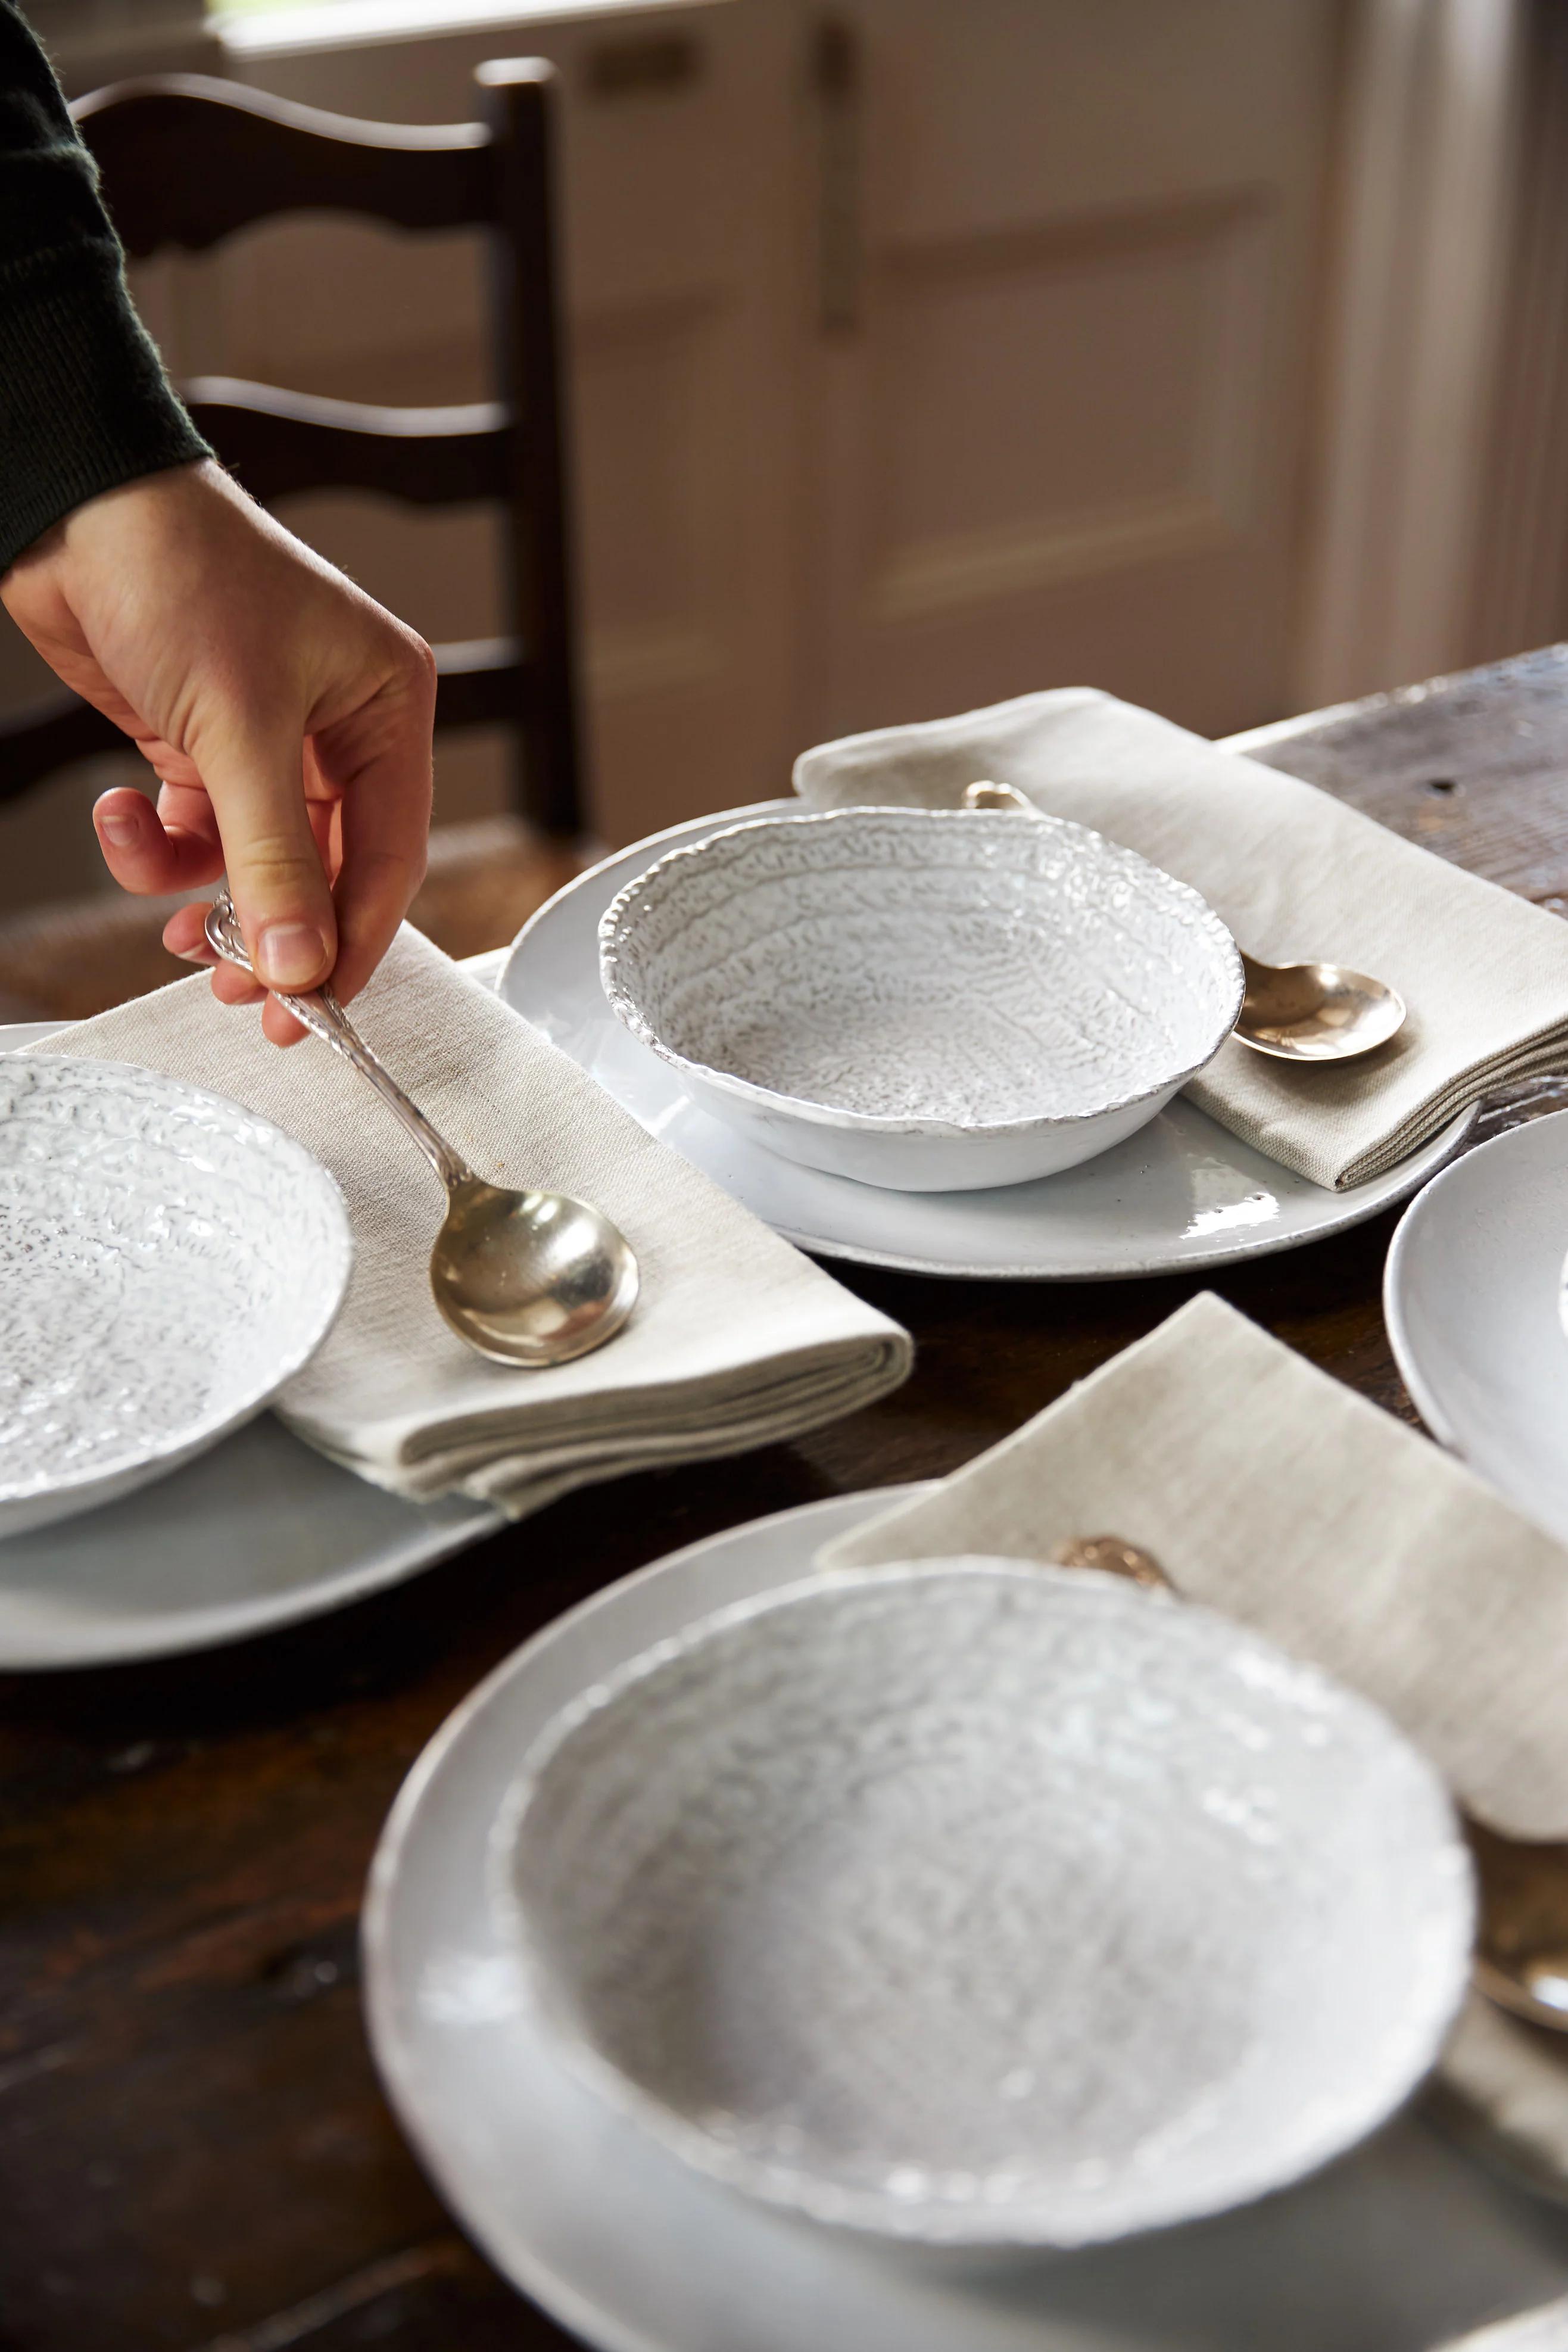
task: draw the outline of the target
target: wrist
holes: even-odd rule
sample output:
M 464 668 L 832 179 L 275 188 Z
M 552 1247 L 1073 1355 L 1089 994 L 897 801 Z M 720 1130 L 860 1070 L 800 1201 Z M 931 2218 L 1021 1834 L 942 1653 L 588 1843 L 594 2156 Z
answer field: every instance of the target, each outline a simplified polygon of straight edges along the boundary
M 143 519 L 165 516 L 206 504 L 214 496 L 244 499 L 214 459 L 200 457 L 129 478 L 104 490 L 73 509 L 57 526 L 60 545 L 69 550 L 106 535 L 118 536 L 129 521 L 139 527 Z

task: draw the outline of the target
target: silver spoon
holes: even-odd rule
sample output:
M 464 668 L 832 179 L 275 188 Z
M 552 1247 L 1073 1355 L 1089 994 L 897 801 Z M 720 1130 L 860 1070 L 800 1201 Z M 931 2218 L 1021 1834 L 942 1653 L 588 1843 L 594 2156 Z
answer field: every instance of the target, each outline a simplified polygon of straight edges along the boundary
M 308 996 L 274 992 L 290 1014 L 359 1069 L 411 1133 L 447 1191 L 447 1211 L 430 1255 L 430 1278 L 434 1302 L 449 1327 L 470 1346 L 492 1360 L 538 1369 L 583 1356 L 612 1339 L 627 1321 L 639 1293 L 636 1255 L 617 1228 L 601 1212 L 568 1195 L 500 1189 L 477 1177 L 398 1086 L 361 1038 L 329 984 Z M 250 972 L 253 967 L 232 901 L 225 888 L 206 914 L 207 942 L 221 958 Z
M 1233 1034 L 1240 1043 L 1262 1054 L 1296 1062 L 1321 1063 L 1352 1058 L 1375 1050 L 1395 1034 L 1406 1019 L 1406 1007 L 1396 991 L 1380 981 L 1333 964 L 1313 962 L 1275 968 L 1240 950 L 1246 991 Z M 1018 809 L 1034 814 L 1034 803 L 1010 784 L 985 782 L 967 786 L 963 804 L 969 809 Z
M 1314 963 L 1273 968 L 1240 950 L 1247 989 L 1234 1034 L 1255 1051 L 1296 1062 L 1342 1061 L 1375 1050 L 1397 1032 L 1407 1016 L 1404 1001 L 1390 985 L 1335 964 Z
M 1490 1831 L 1462 1811 L 1459 1817 L 1475 1867 L 1478 1890 L 1478 1930 L 1472 1973 L 1476 1988 L 1497 2006 L 1559 2033 L 1568 2032 L 1568 1844 L 1528 1843 Z M 1154 1555 L 1113 1535 L 1064 1539 L 1051 1555 L 1053 1564 L 1070 1568 L 1088 1568 L 1122 1576 L 1145 1588 L 1177 1591 Z

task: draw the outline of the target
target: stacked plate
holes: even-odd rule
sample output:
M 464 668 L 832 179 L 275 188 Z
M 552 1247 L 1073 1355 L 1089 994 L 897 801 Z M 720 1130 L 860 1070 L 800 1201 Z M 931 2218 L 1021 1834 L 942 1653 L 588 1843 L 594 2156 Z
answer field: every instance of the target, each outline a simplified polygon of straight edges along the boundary
M 895 1496 L 841 1498 L 718 1537 L 599 1594 L 502 1666 L 446 1726 L 398 1800 L 373 1869 L 365 1930 L 371 2039 L 400 2116 L 442 2189 L 504 2270 L 587 2340 L 613 2352 L 806 2352 L 826 2341 L 883 2352 L 1060 2352 L 1105 2342 L 1155 2347 L 1176 2294 L 1194 2342 L 1354 2342 L 1373 2276 L 1332 2211 L 1375 2212 L 1366 2261 L 1380 2271 L 1400 2232 L 1375 2154 L 1337 2169 L 1321 2189 L 1231 2213 L 1365 2139 L 1429 2066 L 1467 1976 L 1469 1878 L 1448 1805 L 1428 1768 L 1369 1706 L 1209 1612 L 1094 1573 L 977 1559 L 822 1575 L 815 1550 Z M 1384 2327 L 1388 2352 L 1430 2344 L 1488 2273 L 1459 2197 L 1449 2206 L 1453 2244 L 1416 2263 L 1429 2315 Z M 1017 2268 L 1040 2251 L 1114 2247 L 1086 2269 Z
M 693 822 L 618 853 L 557 896 L 524 928 L 500 975 L 500 993 L 643 1122 L 788 1238 L 818 1255 L 940 1276 L 1034 1280 L 1121 1277 L 1210 1267 L 1302 1244 L 1353 1226 L 1411 1193 L 1454 1152 L 1474 1119 L 1467 1112 L 1424 1149 L 1370 1183 L 1331 1192 L 1255 1152 L 1194 1108 L 1179 1090 L 1228 1034 L 1239 985 L 1235 948 L 1214 916 L 1186 886 L 1082 826 L 1002 813 L 870 810 L 809 815 L 785 800 Z
M 601 924 L 601 967 L 611 1008 L 705 1102 L 754 1139 L 806 1166 L 902 1192 L 971 1191 L 1029 1181 L 1092 1159 L 1145 1126 L 1218 1050 L 1234 1025 L 1245 989 L 1240 961 L 1228 932 L 1196 893 L 1137 856 L 1074 824 L 996 813 L 864 808 L 742 823 L 667 854 L 619 894 Z
M 1468 1874 L 1449 1807 L 1433 1773 L 1371 1708 L 1226 1621 L 1092 1572 L 974 1558 L 815 1578 L 701 1620 L 581 1693 L 537 1741 L 496 1823 L 492 1890 L 540 2017 L 583 2078 L 699 2171 L 770 2204 L 886 2242 L 988 2249 L 1082 2245 L 1232 2206 L 1297 2178 L 1381 2123 L 1429 2066 L 1465 1980 L 1471 1929 Z

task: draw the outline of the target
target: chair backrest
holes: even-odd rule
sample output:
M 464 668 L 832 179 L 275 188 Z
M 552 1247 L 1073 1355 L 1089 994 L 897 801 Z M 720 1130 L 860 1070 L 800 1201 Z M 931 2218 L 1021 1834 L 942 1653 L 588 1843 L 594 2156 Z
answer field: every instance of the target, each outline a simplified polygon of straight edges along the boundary
M 424 505 L 495 498 L 506 509 L 511 635 L 438 648 L 437 726 L 509 722 L 517 730 L 519 806 L 548 835 L 570 838 L 581 830 L 579 698 L 562 421 L 551 164 L 552 68 L 531 58 L 481 66 L 484 121 L 434 127 L 375 124 L 322 112 L 207 77 L 171 75 L 124 81 L 83 97 L 71 111 L 99 165 L 106 201 L 127 253 L 141 258 L 169 244 L 203 251 L 253 223 L 297 210 L 351 212 L 416 233 L 479 225 L 494 230 L 498 400 L 442 408 L 400 409 L 325 399 L 226 378 L 197 378 L 181 386 L 199 429 L 263 504 L 292 492 L 328 488 L 366 488 Z M 66 761 L 123 744 L 119 731 L 75 697 L 0 729 L 0 800 L 15 797 Z

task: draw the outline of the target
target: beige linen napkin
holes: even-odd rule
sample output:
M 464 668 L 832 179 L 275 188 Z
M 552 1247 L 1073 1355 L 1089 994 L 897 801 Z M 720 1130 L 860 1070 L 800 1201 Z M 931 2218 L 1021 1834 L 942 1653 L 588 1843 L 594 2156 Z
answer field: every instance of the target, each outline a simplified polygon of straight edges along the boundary
M 1568 1554 L 1435 1445 L 1306 1362 L 1211 1294 L 1204 1294 L 926 1496 L 892 1509 L 825 1549 L 824 1568 L 969 1553 L 1048 1559 L 1064 1539 L 1112 1535 L 1152 1552 L 1182 1594 L 1247 1622 L 1371 1696 L 1427 1752 L 1477 1817 L 1505 1833 L 1539 1840 L 1568 1837 L 1568 1713 L 1562 1699 L 1568 1647 Z
M 814 806 L 875 802 L 954 806 L 973 780 L 1008 781 L 1050 813 L 1097 828 L 1197 888 L 1248 950 L 1271 962 L 1327 960 L 1375 973 L 1400 990 L 1410 1013 L 1403 1032 L 1375 1055 L 1335 1068 L 1297 1069 L 1230 1043 L 1186 1092 L 1207 1114 L 1266 1154 L 1326 1187 L 1356 1185 L 1406 1157 L 1485 1090 L 1542 1070 L 1568 1067 L 1568 923 L 1406 841 L 1311 785 L 1237 756 L 1142 709 L 1086 688 L 1042 692 L 945 720 L 854 736 L 806 752 L 795 765 L 796 790 Z
M 342 1313 L 321 1350 L 284 1392 L 277 1410 L 300 1437 L 378 1485 L 417 1498 L 455 1489 L 519 1517 L 574 1486 L 643 1466 L 730 1454 L 790 1435 L 857 1409 L 906 1376 L 913 1345 L 897 1326 L 852 1296 L 640 1127 L 572 1063 L 406 926 L 353 1010 L 356 1023 L 409 1093 L 481 1173 L 504 1184 L 565 1190 L 600 1204 L 624 1231 L 640 1258 L 643 1288 L 632 1324 L 602 1350 L 550 1370 L 515 1370 L 480 1359 L 450 1333 L 431 1300 L 425 1266 L 444 1208 L 441 1188 L 416 1146 L 349 1066 L 314 1039 L 281 1053 L 262 1039 L 258 1013 L 220 1008 L 201 974 L 96 1018 L 36 1050 L 142 1063 L 237 1099 L 295 1135 L 333 1171 L 349 1202 L 356 1263 Z

